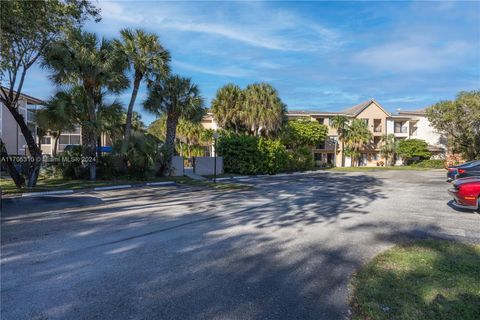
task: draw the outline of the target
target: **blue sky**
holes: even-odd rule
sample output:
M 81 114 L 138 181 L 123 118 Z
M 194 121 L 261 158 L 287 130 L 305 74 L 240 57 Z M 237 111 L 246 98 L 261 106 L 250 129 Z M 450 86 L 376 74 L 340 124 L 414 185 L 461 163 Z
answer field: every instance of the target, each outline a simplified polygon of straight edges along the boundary
M 172 72 L 192 78 L 199 86 L 208 106 L 217 89 L 223 85 L 232 82 L 244 87 L 250 83 L 263 81 L 272 83 L 290 110 L 296 109 L 337 111 L 373 97 L 390 111 L 422 108 L 443 99 L 452 99 L 458 91 L 480 89 L 480 2 L 285 2 L 210 2 L 100 1 L 96 4 L 102 9 L 102 22 L 88 23 L 86 29 L 108 38 L 118 37 L 120 28 L 141 28 L 158 34 L 164 46 L 172 53 Z M 35 67 L 28 76 L 24 92 L 45 99 L 55 92 L 55 87 L 49 82 L 47 72 Z M 146 96 L 143 84 L 135 109 L 141 111 L 141 101 Z M 118 96 L 127 105 L 131 89 Z M 148 124 L 154 117 L 142 111 L 143 120 Z

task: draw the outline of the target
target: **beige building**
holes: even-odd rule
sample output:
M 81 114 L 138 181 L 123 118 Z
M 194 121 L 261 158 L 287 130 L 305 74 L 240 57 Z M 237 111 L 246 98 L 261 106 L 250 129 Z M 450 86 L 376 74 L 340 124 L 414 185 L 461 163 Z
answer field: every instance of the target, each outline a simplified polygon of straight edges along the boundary
M 328 130 L 328 136 L 325 142 L 318 145 L 312 150 L 316 165 L 320 166 L 325 164 L 341 166 L 342 152 L 337 130 L 331 126 L 331 118 L 336 115 L 343 115 L 350 119 L 361 119 L 366 122 L 372 134 L 372 140 L 361 153 L 358 166 L 376 166 L 386 161 L 380 154 L 380 148 L 382 144 L 382 137 L 386 134 L 394 133 L 396 139 L 406 139 L 415 138 L 425 140 L 429 145 L 430 151 L 437 157 L 443 157 L 446 150 L 446 139 L 431 127 L 424 110 L 408 111 L 403 111 L 394 115 L 385 110 L 374 98 L 339 112 L 309 111 L 300 111 L 294 110 L 287 113 L 288 120 L 299 119 L 309 119 L 320 123 L 327 126 Z M 203 120 L 202 124 L 207 128 L 217 129 L 218 125 L 210 112 Z M 346 157 L 345 166 L 351 166 L 351 159 Z M 397 164 L 402 163 L 398 158 Z
M 3 103 L 0 102 L 1 107 L 0 110 L 0 137 L 5 144 L 8 154 L 13 155 L 26 155 L 28 152 L 28 147 L 20 128 L 10 112 Z M 21 94 L 18 101 L 18 111 L 23 116 L 35 139 L 36 139 L 37 127 L 35 121 L 35 112 L 40 106 L 42 102 L 40 99 L 29 96 L 25 94 Z

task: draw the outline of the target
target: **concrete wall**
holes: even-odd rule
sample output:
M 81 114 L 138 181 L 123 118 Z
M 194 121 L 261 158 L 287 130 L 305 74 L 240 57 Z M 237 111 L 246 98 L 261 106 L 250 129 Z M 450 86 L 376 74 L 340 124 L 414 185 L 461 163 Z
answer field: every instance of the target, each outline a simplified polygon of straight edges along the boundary
M 194 173 L 200 175 L 213 175 L 214 173 L 214 165 L 215 157 L 195 157 L 194 166 Z M 223 157 L 216 157 L 216 171 L 217 175 L 219 174 L 223 174 Z
M 184 161 L 183 157 L 178 156 L 174 156 L 172 160 L 172 171 L 170 175 L 173 176 L 183 176 L 184 174 Z
M 20 154 L 21 155 L 25 154 L 26 150 L 26 142 L 24 137 L 22 133 L 15 120 L 7 108 L 1 103 L 1 109 L 2 114 L 1 119 L 2 123 L 1 124 L 0 136 L 5 144 L 8 153 L 16 155 Z M 26 120 L 27 116 L 26 100 L 20 98 L 18 102 L 19 107 L 18 110 L 22 114 Z

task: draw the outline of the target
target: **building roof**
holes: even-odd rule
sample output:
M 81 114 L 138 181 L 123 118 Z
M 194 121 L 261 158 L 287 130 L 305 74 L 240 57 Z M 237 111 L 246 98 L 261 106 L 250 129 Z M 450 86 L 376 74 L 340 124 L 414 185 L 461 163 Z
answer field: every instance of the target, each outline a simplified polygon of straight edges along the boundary
M 44 102 L 43 100 L 39 99 L 23 93 L 21 93 L 20 96 L 26 99 L 28 104 L 43 104 Z M 1 88 L 7 92 L 10 91 L 8 90 L 10 89 L 3 86 Z M 16 94 L 16 91 L 13 91 L 14 94 Z
M 409 115 L 426 115 L 426 110 L 424 109 L 419 109 L 415 110 L 411 110 L 399 111 L 398 114 L 400 115 L 404 114 Z
M 289 115 L 331 115 L 342 114 L 344 113 L 338 112 L 321 111 L 317 111 L 299 110 L 291 110 L 286 112 Z

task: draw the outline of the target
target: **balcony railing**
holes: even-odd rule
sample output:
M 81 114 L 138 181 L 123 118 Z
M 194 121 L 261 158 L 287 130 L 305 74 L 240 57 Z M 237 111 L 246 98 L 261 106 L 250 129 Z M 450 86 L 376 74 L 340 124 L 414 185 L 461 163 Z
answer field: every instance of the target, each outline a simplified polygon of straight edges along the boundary
M 394 130 L 395 133 L 406 133 L 408 132 L 408 128 L 406 127 L 395 127 Z
M 382 126 L 381 125 L 379 126 L 374 127 L 374 132 L 382 132 Z

